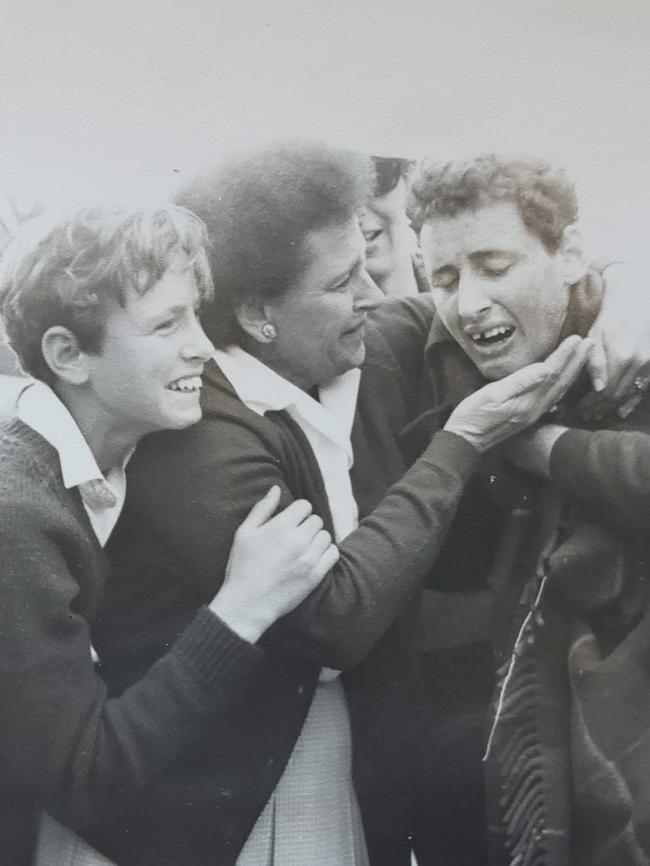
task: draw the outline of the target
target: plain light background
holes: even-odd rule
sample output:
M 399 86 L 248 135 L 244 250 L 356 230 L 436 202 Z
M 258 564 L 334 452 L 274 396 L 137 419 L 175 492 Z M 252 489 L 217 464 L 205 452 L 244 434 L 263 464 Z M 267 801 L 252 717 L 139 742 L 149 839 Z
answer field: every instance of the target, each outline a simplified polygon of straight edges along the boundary
M 552 0 L 532 4 L 521 0 L 401 0 L 328 0 L 240 0 L 236 4 L 207 0 L 57 0 L 5 0 L 0 17 L 0 185 L 26 207 L 35 199 L 48 203 L 99 196 L 164 195 L 177 179 L 225 148 L 276 135 L 309 135 L 379 153 L 447 159 L 488 150 L 534 153 L 563 163 L 579 186 L 585 231 L 599 254 L 644 259 L 650 222 L 650 4 L 643 0 Z

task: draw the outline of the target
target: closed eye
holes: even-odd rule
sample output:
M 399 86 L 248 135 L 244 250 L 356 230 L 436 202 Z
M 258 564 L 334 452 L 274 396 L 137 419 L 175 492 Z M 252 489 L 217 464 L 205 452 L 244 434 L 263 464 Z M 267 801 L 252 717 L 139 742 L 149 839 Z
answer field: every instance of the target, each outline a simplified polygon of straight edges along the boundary
M 350 272 L 338 282 L 330 287 L 330 290 L 333 291 L 342 290 L 346 288 L 349 283 L 352 276 L 352 272 Z
M 508 264 L 501 266 L 484 266 L 480 269 L 482 274 L 488 277 L 497 278 L 504 275 L 509 271 L 513 264 Z
M 433 287 L 443 289 L 449 291 L 453 289 L 457 285 L 459 275 L 455 268 L 443 268 L 432 273 L 431 282 Z
M 168 331 L 174 327 L 177 322 L 177 317 L 175 316 L 166 319 L 156 324 L 154 328 L 154 332 L 158 333 Z

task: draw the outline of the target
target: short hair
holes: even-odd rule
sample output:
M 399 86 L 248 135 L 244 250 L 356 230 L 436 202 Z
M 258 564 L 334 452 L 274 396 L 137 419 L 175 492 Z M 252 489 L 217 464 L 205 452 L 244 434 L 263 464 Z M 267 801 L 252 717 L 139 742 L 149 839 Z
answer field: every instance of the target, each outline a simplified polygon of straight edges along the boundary
M 55 379 L 41 352 L 42 336 L 51 326 L 66 326 L 76 337 L 83 352 L 97 353 L 102 349 L 107 300 L 111 299 L 125 305 L 127 286 L 143 295 L 161 278 L 175 253 L 180 250 L 186 254 L 195 276 L 200 298 L 207 301 L 212 295 L 212 282 L 205 249 L 207 239 L 204 226 L 196 216 L 176 205 L 151 208 L 87 207 L 65 218 L 45 214 L 23 225 L 6 249 L 0 263 L 0 313 L 8 339 L 25 372 L 51 384 Z
M 208 254 L 215 288 L 214 302 L 204 311 L 203 321 L 206 332 L 215 345 L 222 347 L 240 342 L 242 335 L 235 313 L 243 302 L 271 300 L 282 296 L 299 277 L 307 264 L 303 242 L 309 233 L 332 224 L 343 224 L 353 217 L 372 192 L 374 176 L 370 158 L 348 151 L 332 148 L 320 143 L 294 141 L 280 143 L 240 155 L 196 177 L 177 193 L 175 200 L 198 215 L 206 225 L 209 238 Z
M 436 217 L 452 217 L 462 212 L 478 209 L 502 201 L 510 201 L 516 206 L 525 226 L 538 237 L 549 252 L 557 252 L 565 228 L 577 221 L 578 205 L 574 187 L 562 170 L 538 158 L 509 158 L 491 154 L 463 162 L 433 163 L 425 161 L 420 165 L 411 185 L 407 207 L 407 214 L 415 231 L 419 233 L 425 222 Z
M 375 179 L 373 193 L 374 196 L 379 197 L 386 195 L 392 191 L 398 184 L 402 180 L 408 182 L 409 177 L 415 165 L 415 161 L 405 158 L 377 156 L 373 155 L 372 159 L 375 172 Z

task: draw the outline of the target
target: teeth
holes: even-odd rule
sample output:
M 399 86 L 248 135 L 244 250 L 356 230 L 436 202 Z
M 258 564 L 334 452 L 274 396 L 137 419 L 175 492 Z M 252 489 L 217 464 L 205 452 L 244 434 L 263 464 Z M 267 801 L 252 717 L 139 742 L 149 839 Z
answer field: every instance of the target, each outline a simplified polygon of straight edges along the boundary
M 180 378 L 172 383 L 168 386 L 172 391 L 189 392 L 193 392 L 198 390 L 201 388 L 202 382 L 201 377 L 197 375 Z
M 472 340 L 475 342 L 479 342 L 509 335 L 512 331 L 512 328 L 505 326 L 498 326 L 486 330 L 477 334 L 472 334 Z

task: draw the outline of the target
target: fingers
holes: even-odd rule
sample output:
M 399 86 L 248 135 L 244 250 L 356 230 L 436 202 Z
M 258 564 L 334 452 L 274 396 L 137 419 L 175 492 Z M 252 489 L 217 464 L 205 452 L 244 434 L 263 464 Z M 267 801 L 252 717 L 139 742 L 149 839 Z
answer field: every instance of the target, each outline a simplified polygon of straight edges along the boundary
M 339 558 L 339 550 L 335 545 L 330 543 L 324 551 L 316 564 L 312 570 L 311 575 L 315 584 L 321 581 L 326 574 L 334 567 Z
M 577 335 L 571 335 L 561 342 L 557 348 L 542 362 L 553 372 L 559 375 L 566 366 L 577 351 L 584 347 L 584 343 L 587 343 L 590 348 L 593 345 L 591 341 L 585 341 Z
M 298 544 L 305 545 L 311 545 L 314 539 L 321 531 L 323 527 L 323 521 L 318 515 L 311 514 L 299 525 L 296 531 L 296 539 Z
M 644 396 L 643 392 L 635 392 L 635 394 L 631 396 L 621 404 L 617 411 L 620 418 L 625 419 L 637 408 Z
M 613 390 L 610 397 L 611 403 L 615 405 L 621 404 L 630 398 L 636 396 L 634 383 L 637 378 L 643 378 L 643 374 L 639 370 L 638 364 L 633 361 L 631 361 L 623 367 L 622 366 L 620 375 L 616 384 L 612 381 Z
M 553 406 L 563 398 L 569 388 L 574 382 L 586 363 L 593 344 L 588 338 L 579 342 L 566 360 L 563 366 L 559 368 L 556 381 L 551 383 L 544 400 L 545 403 L 549 408 Z
M 312 505 L 306 500 L 300 499 L 292 502 L 283 510 L 278 513 L 269 523 L 273 522 L 273 527 L 280 530 L 283 529 L 300 526 L 303 522 L 312 512 Z
M 595 325 L 591 330 L 589 335 L 593 340 L 593 345 L 587 359 L 587 369 L 595 392 L 599 393 L 605 390 L 608 382 L 608 361 L 600 330 Z
M 252 508 L 240 526 L 246 529 L 251 529 L 258 528 L 271 519 L 276 510 L 280 500 L 280 487 L 274 484 L 269 490 Z
M 549 371 L 544 363 L 535 363 L 522 368 L 503 379 L 498 383 L 499 389 L 503 391 L 499 396 L 500 402 L 504 402 L 511 399 L 516 399 L 539 387 L 541 385 L 548 382 L 549 378 Z M 482 390 L 486 391 L 494 386 L 488 385 Z
M 502 381 L 507 387 L 507 393 L 503 395 L 503 399 L 517 398 L 523 396 L 542 385 L 547 385 L 554 390 L 552 396 L 557 403 L 567 388 L 573 381 L 585 362 L 591 343 L 574 335 L 564 340 L 545 361 L 529 365 L 517 371 Z

